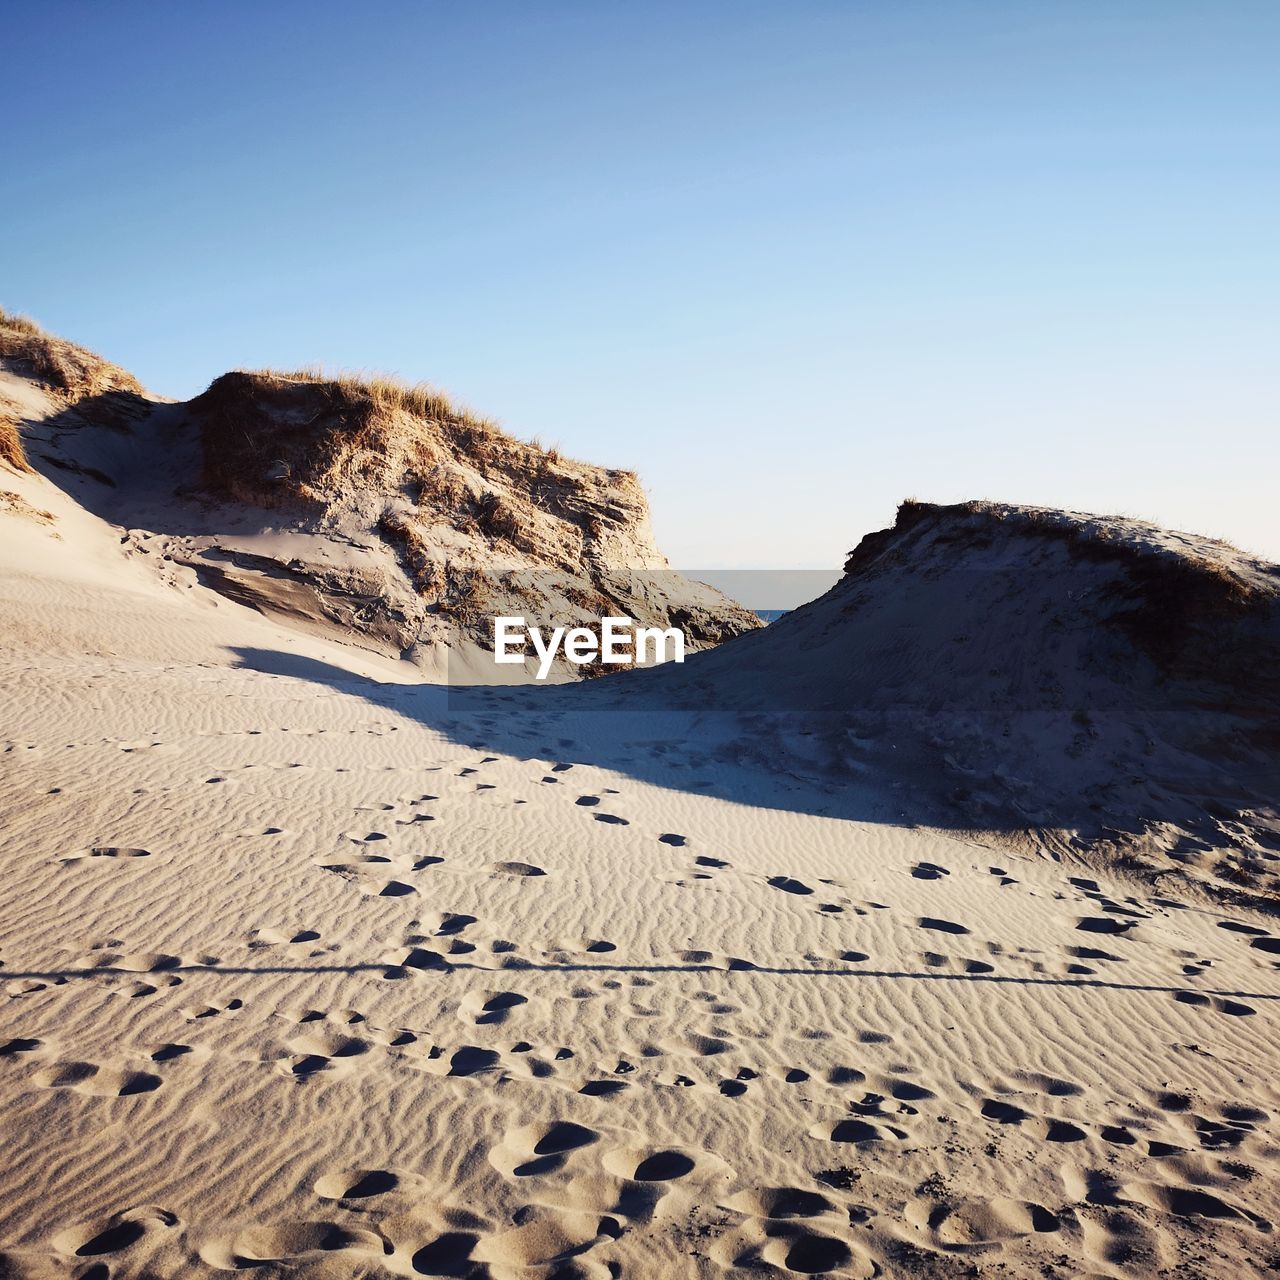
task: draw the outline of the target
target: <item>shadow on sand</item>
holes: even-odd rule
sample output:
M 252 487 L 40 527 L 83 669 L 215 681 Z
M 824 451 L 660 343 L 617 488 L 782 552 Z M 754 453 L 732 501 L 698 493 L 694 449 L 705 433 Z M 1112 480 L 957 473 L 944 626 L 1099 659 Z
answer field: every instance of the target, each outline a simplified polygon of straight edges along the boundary
M 744 963 L 728 969 L 710 964 L 535 963 L 522 961 L 505 965 L 486 965 L 471 961 L 443 959 L 426 969 L 379 962 L 283 965 L 174 964 L 163 968 L 165 974 L 215 974 L 247 977 L 272 975 L 375 974 L 394 981 L 459 971 L 488 973 L 512 979 L 524 972 L 577 974 L 584 973 L 625 974 L 715 974 L 718 980 L 730 980 L 735 975 L 802 977 L 816 980 L 864 979 L 914 982 L 1091 989 L 1126 992 L 1183 995 L 1192 994 L 1187 987 L 1154 983 L 1129 983 L 1098 978 L 959 973 L 925 970 L 763 965 Z M 138 971 L 107 966 L 100 967 L 5 971 L 6 980 L 29 980 L 61 983 L 69 980 L 110 977 L 138 978 Z M 1280 1001 L 1280 994 L 1255 991 L 1196 988 L 1193 996 Z
M 663 788 L 751 806 L 854 821 L 959 828 L 954 810 L 931 785 L 927 763 L 892 760 L 892 767 L 860 766 L 856 773 L 846 767 L 840 744 L 846 729 L 836 715 L 814 708 L 777 706 L 759 711 L 717 705 L 709 684 L 698 677 L 700 654 L 692 655 L 683 667 L 626 671 L 595 680 L 570 684 L 505 686 L 392 684 L 365 678 L 319 660 L 282 651 L 243 647 L 234 649 L 239 666 L 271 676 L 303 680 L 366 701 L 370 706 L 407 717 L 457 743 L 483 753 L 597 767 Z M 1025 823 L 1009 823 L 1008 830 L 1025 830 Z

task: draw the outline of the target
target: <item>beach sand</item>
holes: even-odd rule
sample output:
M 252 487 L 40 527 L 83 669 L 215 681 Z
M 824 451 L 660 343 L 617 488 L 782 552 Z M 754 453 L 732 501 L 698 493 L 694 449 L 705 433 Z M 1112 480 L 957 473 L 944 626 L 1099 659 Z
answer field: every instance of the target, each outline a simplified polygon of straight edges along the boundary
M 621 682 L 602 701 L 572 689 L 487 690 L 469 698 L 420 682 L 412 668 L 290 629 L 118 552 L 118 531 L 79 510 L 43 480 L 20 476 L 10 485 L 57 520 L 1 515 L 0 941 L 0 1240 L 4 1275 L 108 1278 L 218 1275 L 559 1277 L 936 1276 L 1253 1276 L 1280 1266 L 1277 1118 L 1280 1113 L 1280 924 L 1260 910 L 1220 905 L 1174 878 L 1156 887 L 1046 836 L 929 825 L 906 788 L 830 777 L 739 748 L 752 723 L 632 699 Z

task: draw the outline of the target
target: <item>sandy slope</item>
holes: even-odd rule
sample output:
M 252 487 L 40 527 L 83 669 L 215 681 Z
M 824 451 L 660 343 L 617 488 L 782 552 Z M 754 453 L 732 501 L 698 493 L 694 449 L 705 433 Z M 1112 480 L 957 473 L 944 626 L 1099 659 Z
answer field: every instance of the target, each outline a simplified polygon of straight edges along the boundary
M 415 671 L 284 629 L 150 560 L 36 477 L 5 482 L 57 517 L 53 526 L 0 513 L 0 873 L 0 1106 L 6 1138 L 0 1172 L 0 1272 L 19 1276 L 148 1277 L 216 1275 L 549 1277 L 1263 1275 L 1280 1262 L 1277 1118 L 1280 1113 L 1280 926 L 1269 916 L 1218 907 L 1186 883 L 1162 890 L 1090 864 L 1065 841 L 1053 851 L 919 826 L 915 793 L 874 779 L 838 784 L 776 753 L 762 765 L 741 743 L 760 724 L 726 712 L 667 710 L 623 690 L 487 690 L 469 700 L 417 683 Z

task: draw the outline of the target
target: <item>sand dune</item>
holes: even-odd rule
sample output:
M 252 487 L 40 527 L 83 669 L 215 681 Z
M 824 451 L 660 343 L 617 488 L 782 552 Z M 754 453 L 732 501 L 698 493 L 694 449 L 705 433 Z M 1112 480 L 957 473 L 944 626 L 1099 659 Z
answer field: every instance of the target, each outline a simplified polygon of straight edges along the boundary
M 524 673 L 491 663 L 494 615 L 599 628 L 602 615 L 626 617 L 640 625 L 681 626 L 692 651 L 759 626 L 757 617 L 719 592 L 673 571 L 653 540 L 646 496 L 634 473 L 577 462 L 535 442 L 522 442 L 431 388 L 303 371 L 227 373 L 191 401 L 179 405 L 148 394 L 137 380 L 99 357 L 0 312 L 0 460 L 26 455 L 84 508 L 118 526 L 129 555 L 162 560 L 186 580 L 303 630 L 415 665 L 433 679 L 481 674 L 492 682 Z M 555 678 L 575 678 L 577 668 L 558 661 Z
M 1062 838 L 1081 856 L 1146 877 L 1190 878 L 1223 901 L 1274 903 L 1280 886 L 1275 867 L 1280 838 L 1276 815 L 1280 753 L 1280 568 L 1210 539 L 1167 531 L 1137 520 L 987 503 L 943 507 L 904 503 L 894 528 L 870 535 L 850 554 L 845 577 L 821 599 L 679 671 L 671 668 L 639 676 L 649 699 L 670 705 L 766 716 L 768 728 L 754 754 L 823 777 L 840 792 L 832 812 L 864 813 L 875 798 L 899 797 L 898 813 L 950 829 L 1029 831 L 1032 848 Z
M 1080 556 L 1008 512 L 921 513 L 818 604 L 685 664 L 573 686 L 456 691 L 422 681 L 421 669 L 237 604 L 83 507 L 44 476 L 13 473 L 2 485 L 49 520 L 0 511 L 0 714 L 3 730 L 0 938 L 0 1086 L 6 1141 L 0 1172 L 0 1273 L 23 1277 L 350 1277 L 1265 1276 L 1280 1262 L 1279 956 L 1264 726 L 1275 707 L 1195 665 L 1198 627 L 1243 644 L 1268 644 L 1264 613 L 1219 618 L 1199 601 L 1184 650 L 1161 657 L 1079 594 L 1045 617 L 1041 596 L 1133 585 L 1126 565 Z M 1225 792 L 1211 828 L 1208 725 L 1247 805 Z M 1110 722 L 1082 744 L 1036 733 L 1098 705 Z M 1230 563 L 1267 607 L 1275 567 Z M 1112 812 L 1131 821 L 1124 853 L 1104 831 Z

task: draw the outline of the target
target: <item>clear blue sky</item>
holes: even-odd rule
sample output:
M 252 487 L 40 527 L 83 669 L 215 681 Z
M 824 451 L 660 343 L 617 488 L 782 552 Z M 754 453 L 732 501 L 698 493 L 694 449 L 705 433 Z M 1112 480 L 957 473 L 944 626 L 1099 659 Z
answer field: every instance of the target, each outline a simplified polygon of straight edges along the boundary
M 678 566 L 831 566 L 907 494 L 943 501 L 980 496 L 1134 514 L 1226 537 L 1280 560 L 1280 4 L 1239 2 L 1065 2 L 501 3 L 478 5 L 28 4 L 5 16 L 6 129 L 0 301 L 128 366 L 156 391 L 185 398 L 228 367 L 317 363 L 431 379 L 524 436 L 536 434 L 587 460 L 637 468 L 650 491 L 659 541 Z

